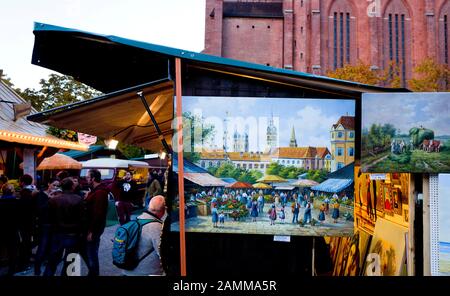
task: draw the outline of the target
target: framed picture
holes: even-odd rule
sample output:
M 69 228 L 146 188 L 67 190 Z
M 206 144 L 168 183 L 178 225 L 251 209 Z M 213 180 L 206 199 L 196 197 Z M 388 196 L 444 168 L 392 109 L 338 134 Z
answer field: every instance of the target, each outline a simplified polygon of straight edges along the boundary
M 409 223 L 409 211 L 408 209 L 404 209 L 403 212 L 403 218 L 404 222 Z
M 400 178 L 400 174 L 398 173 L 392 173 L 391 180 L 392 180 L 392 184 L 396 185 L 400 185 L 401 183 Z
M 389 184 L 383 184 L 383 192 L 384 208 L 384 212 L 387 214 L 392 216 L 394 213 L 393 202 L 391 194 L 391 188 Z
M 393 209 L 394 213 L 398 215 L 402 215 L 402 205 L 401 196 L 401 192 L 398 188 L 394 187 L 395 188 L 391 188 L 391 195 L 393 203 Z
M 382 181 L 377 181 L 375 187 L 376 185 L 376 206 L 377 216 L 382 217 L 383 217 L 384 207 L 384 200 L 383 187 L 384 189 L 383 183 L 380 182 Z

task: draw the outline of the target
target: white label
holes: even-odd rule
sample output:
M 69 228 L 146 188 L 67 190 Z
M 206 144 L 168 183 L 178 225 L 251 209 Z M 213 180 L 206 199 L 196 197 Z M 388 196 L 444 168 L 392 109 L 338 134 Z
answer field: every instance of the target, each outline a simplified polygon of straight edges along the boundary
M 286 242 L 290 242 L 290 236 L 285 236 L 275 235 L 274 237 L 274 241 Z
M 386 174 L 370 174 L 370 180 L 386 180 Z

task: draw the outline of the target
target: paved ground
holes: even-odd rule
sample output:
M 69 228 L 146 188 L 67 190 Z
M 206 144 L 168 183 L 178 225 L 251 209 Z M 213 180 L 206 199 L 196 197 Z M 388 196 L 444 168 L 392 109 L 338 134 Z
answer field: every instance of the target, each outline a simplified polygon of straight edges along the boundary
M 286 208 L 286 218 L 284 224 L 278 218 L 274 225 L 270 225 L 270 221 L 267 212 L 271 204 L 266 204 L 263 211 L 263 215 L 256 218 L 256 222 L 252 222 L 250 217 L 246 217 L 244 221 L 235 221 L 231 218 L 226 218 L 223 226 L 214 229 L 210 216 L 199 216 L 195 218 L 186 219 L 186 231 L 193 232 L 233 233 L 261 234 L 282 235 L 320 236 L 337 236 L 352 235 L 354 230 L 353 225 L 353 221 L 347 221 L 342 216 L 338 219 L 338 223 L 333 223 L 331 216 L 331 212 L 326 216 L 326 220 L 321 224 L 300 226 L 299 224 L 292 224 L 292 215 L 290 207 Z M 313 209 L 311 217 L 317 220 L 319 212 L 317 209 Z M 179 231 L 179 223 L 177 222 L 171 225 L 172 230 Z M 304 208 L 300 209 L 299 220 L 303 219 L 304 212 Z

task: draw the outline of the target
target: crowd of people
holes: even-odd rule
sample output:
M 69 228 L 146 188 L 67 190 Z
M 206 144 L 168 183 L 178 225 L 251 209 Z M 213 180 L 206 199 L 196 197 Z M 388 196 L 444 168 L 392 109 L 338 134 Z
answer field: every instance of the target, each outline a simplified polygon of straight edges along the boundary
M 81 188 L 79 176 L 71 176 L 65 171 L 59 172 L 55 178 L 47 181 L 45 186 L 38 188 L 33 184 L 33 178 L 26 174 L 19 178 L 19 188 L 15 188 L 4 175 L 0 175 L 0 232 L 8 260 L 8 276 L 33 269 L 35 275 L 54 276 L 60 263 L 64 262 L 61 275 L 70 275 L 68 255 L 73 254 L 79 254 L 88 267 L 88 276 L 99 276 L 99 253 L 100 241 L 106 225 L 108 204 L 113 192 L 120 193 L 114 197 L 119 224 L 123 225 L 131 220 L 132 204 L 138 194 L 136 182 L 132 179 L 132 172 L 126 172 L 125 177 L 112 184 L 103 183 L 100 171 L 92 168 L 86 175 L 86 188 Z M 159 219 L 164 218 L 165 210 L 165 199 L 162 195 L 161 182 L 157 172 L 152 172 L 146 185 L 144 211 L 141 216 L 152 215 Z M 151 260 L 140 263 L 136 271 L 128 271 L 128 275 L 141 274 L 147 272 L 162 273 L 162 269 L 154 267 L 159 258 L 159 248 L 155 247 L 155 254 L 151 256 Z M 160 246 L 155 240 L 159 240 L 162 227 L 150 230 L 142 229 L 143 244 L 138 246 L 144 250 L 150 245 Z M 112 186 L 116 186 L 117 190 L 113 190 Z
M 229 190 L 217 188 L 206 192 L 191 194 L 191 200 L 208 196 L 213 196 L 211 200 L 211 212 L 213 227 L 218 227 L 218 221 L 223 225 L 224 217 L 220 222 L 220 215 L 224 216 L 221 207 L 229 199 L 237 201 L 246 206 L 252 222 L 256 222 L 258 217 L 263 217 L 266 213 L 264 213 L 264 207 L 267 202 L 265 196 L 270 195 L 272 201 L 267 213 L 271 226 L 275 224 L 275 220 L 280 219 L 281 223 L 285 223 L 286 215 L 286 207 L 290 207 L 292 214 L 292 224 L 298 224 L 299 220 L 300 210 L 303 209 L 303 224 L 312 224 L 312 211 L 314 208 L 314 192 L 306 190 L 302 191 L 287 192 L 280 192 L 276 190 L 268 191 L 260 191 L 240 189 L 236 190 Z M 344 192 L 340 198 L 335 192 L 331 197 L 325 196 L 322 204 L 318 207 L 319 213 L 316 218 L 320 224 L 323 224 L 327 215 L 331 214 L 334 223 L 337 223 L 340 216 L 339 209 L 341 203 L 349 199 Z M 332 211 L 329 210 L 331 205 Z

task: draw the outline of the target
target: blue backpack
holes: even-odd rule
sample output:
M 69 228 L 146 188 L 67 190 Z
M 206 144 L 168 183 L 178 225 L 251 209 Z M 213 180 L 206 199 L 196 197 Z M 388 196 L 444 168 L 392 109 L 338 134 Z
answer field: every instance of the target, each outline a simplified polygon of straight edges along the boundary
M 122 269 L 129 270 L 134 270 L 138 265 L 140 261 L 150 254 L 154 250 L 152 250 L 139 259 L 137 253 L 137 248 L 140 238 L 143 226 L 149 223 L 155 222 L 162 223 L 159 219 L 136 219 L 125 224 L 117 228 L 114 238 L 113 243 L 112 255 L 113 259 L 113 264 L 118 267 Z

